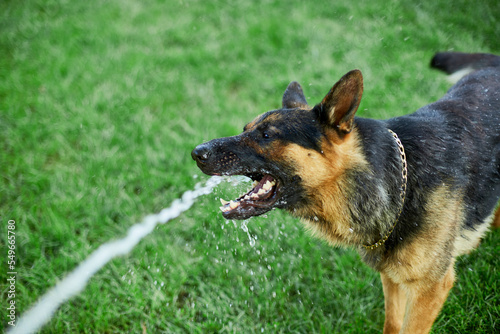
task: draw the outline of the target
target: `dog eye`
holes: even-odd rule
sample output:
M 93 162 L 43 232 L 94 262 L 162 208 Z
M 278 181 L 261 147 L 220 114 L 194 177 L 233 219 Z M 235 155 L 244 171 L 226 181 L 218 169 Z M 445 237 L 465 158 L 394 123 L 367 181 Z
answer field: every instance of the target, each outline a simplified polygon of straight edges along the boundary
M 262 137 L 266 139 L 269 139 L 270 137 L 269 133 L 265 132 L 263 132 Z

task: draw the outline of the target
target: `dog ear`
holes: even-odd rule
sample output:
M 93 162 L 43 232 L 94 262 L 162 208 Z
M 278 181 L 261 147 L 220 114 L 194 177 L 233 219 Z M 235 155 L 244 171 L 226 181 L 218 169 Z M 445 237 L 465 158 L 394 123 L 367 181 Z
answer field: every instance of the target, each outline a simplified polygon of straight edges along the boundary
M 282 107 L 290 109 L 296 108 L 300 108 L 309 109 L 308 105 L 302 89 L 298 82 L 292 81 L 288 86 L 283 96 L 282 103 Z
M 345 134 L 352 131 L 354 116 L 357 110 L 361 100 L 363 89 L 363 78 L 360 70 L 352 70 L 346 74 L 335 84 L 322 101 L 319 106 L 319 110 L 320 120 L 324 123 L 332 127 Z

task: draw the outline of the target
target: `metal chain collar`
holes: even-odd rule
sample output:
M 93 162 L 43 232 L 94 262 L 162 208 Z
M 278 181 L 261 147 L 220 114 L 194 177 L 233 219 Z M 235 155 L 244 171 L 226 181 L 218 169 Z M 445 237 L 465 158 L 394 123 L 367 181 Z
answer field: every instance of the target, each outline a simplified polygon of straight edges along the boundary
M 400 209 L 392 226 L 385 236 L 381 239 L 375 243 L 371 245 L 362 245 L 366 249 L 372 250 L 380 246 L 384 245 L 387 240 L 390 236 L 394 230 L 396 225 L 403 210 L 404 205 L 406 197 L 407 183 L 407 163 L 405 151 L 404 147 L 401 141 L 395 132 L 389 129 L 388 130 L 392 135 L 398 145 L 398 149 L 401 157 L 402 167 L 402 183 L 400 195 L 401 201 Z

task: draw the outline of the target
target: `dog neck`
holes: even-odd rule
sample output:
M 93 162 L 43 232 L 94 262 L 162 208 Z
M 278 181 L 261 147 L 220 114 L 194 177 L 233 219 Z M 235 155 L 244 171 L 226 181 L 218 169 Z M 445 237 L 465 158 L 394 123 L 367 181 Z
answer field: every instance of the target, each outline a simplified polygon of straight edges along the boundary
M 313 200 L 314 205 L 306 205 L 291 212 L 302 218 L 313 234 L 324 239 L 333 245 L 351 246 L 362 249 L 367 246 L 377 245 L 372 249 L 382 249 L 385 242 L 390 236 L 402 209 L 402 188 L 406 188 L 406 181 L 402 182 L 402 172 L 406 159 L 402 158 L 401 147 L 395 137 L 388 132 L 384 122 L 365 119 L 356 119 L 356 126 L 348 138 L 348 149 L 344 150 L 346 156 L 337 155 L 337 159 L 343 159 L 350 162 L 345 165 L 343 172 L 336 177 L 325 181 L 320 187 L 316 187 L 309 195 Z
M 401 214 L 404 206 L 406 196 L 407 182 L 407 163 L 405 150 L 403 145 L 397 134 L 393 130 L 388 129 L 389 132 L 393 137 L 398 147 L 399 152 L 401 157 L 401 190 L 400 195 L 401 199 L 400 208 L 398 213 L 395 219 L 393 224 L 385 236 L 375 243 L 368 245 L 361 245 L 367 250 L 373 250 L 381 246 L 383 246 L 394 230 Z

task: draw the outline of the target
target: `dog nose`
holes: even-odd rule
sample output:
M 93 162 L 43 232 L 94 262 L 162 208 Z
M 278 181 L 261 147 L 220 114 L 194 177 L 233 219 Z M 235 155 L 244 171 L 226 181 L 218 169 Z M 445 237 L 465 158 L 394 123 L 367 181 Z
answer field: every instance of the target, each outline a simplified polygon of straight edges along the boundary
M 210 147 L 206 143 L 204 144 L 198 145 L 191 153 L 192 158 L 199 163 L 204 164 L 209 158 L 211 153 L 210 152 Z

